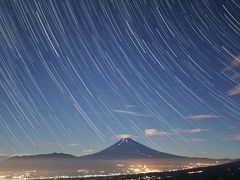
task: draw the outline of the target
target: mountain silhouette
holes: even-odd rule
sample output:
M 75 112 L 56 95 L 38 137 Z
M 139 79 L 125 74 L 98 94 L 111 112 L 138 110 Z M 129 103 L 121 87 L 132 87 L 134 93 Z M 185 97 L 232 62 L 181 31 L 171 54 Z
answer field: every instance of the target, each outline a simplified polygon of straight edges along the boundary
M 82 159 L 130 159 L 142 159 L 149 158 L 147 159 L 156 158 L 162 158 L 166 159 L 167 158 L 171 159 L 180 158 L 186 158 L 188 157 L 179 156 L 166 153 L 157 151 L 139 143 L 130 138 L 125 138 L 120 140 L 111 146 L 97 153 L 80 157 Z
M 130 138 L 125 138 L 120 140 L 111 146 L 99 152 L 93 154 L 77 157 L 69 154 L 59 153 L 43 154 L 35 155 L 19 156 L 11 157 L 7 159 L 0 162 L 0 170 L 14 171 L 18 170 L 22 171 L 25 170 L 34 169 L 39 171 L 44 170 L 42 171 L 54 172 L 55 170 L 67 173 L 81 169 L 86 169 L 92 172 L 97 170 L 111 173 L 116 171 L 116 167 L 118 172 L 123 172 L 129 164 L 144 164 L 150 166 L 155 165 L 165 165 L 167 171 L 169 167 L 175 169 L 181 167 L 190 163 L 205 163 L 212 164 L 216 162 L 216 159 L 201 158 L 189 157 L 180 156 L 158 151 L 150 148 L 144 145 L 137 142 Z M 221 163 L 226 163 L 232 160 L 226 159 L 221 160 L 217 160 Z M 119 164 L 122 166 L 115 166 Z
M 61 159 L 65 158 L 68 159 L 73 159 L 77 157 L 69 154 L 62 153 L 58 153 L 54 152 L 55 153 L 45 154 L 31 155 L 15 156 L 9 158 L 8 160 L 14 160 L 27 159 L 25 160 L 34 159 L 56 159 L 60 158 Z

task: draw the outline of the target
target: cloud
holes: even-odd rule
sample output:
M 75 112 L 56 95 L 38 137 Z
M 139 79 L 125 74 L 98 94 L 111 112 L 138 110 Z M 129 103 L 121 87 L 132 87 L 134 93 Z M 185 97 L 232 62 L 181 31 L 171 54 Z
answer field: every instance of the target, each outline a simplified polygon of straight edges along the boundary
M 240 55 L 236 57 L 235 57 L 231 64 L 223 69 L 222 72 L 223 73 L 227 71 L 232 70 L 232 69 L 240 66 Z
M 232 80 L 236 80 L 240 79 L 240 73 L 235 73 L 231 78 Z
M 9 157 L 9 154 L 6 154 L 4 149 L 0 149 L 0 157 Z
M 164 137 L 170 135 L 169 133 L 164 131 L 160 131 L 156 129 L 145 129 L 144 132 L 145 135 L 150 136 L 159 136 Z
M 184 118 L 191 120 L 198 120 L 209 119 L 218 118 L 220 117 L 216 115 L 206 114 L 198 114 L 194 115 L 187 116 Z
M 235 69 L 239 67 L 240 67 L 240 55 L 238 56 L 236 56 L 230 65 L 226 67 L 222 70 L 222 74 L 223 73 L 227 71 L 229 71 L 235 68 Z M 240 94 L 240 84 L 238 84 L 238 85 L 229 90 L 227 93 L 228 96 L 234 96 Z M 233 80 L 238 80 L 240 77 L 240 73 L 235 73 L 232 77 Z
M 227 92 L 228 96 L 233 96 L 239 94 L 240 94 L 240 85 L 235 86 L 233 89 L 232 89 Z
M 240 141 L 240 134 L 231 134 L 233 135 L 228 135 L 223 138 L 223 140 L 230 141 Z
M 126 104 L 128 105 L 125 105 L 125 107 L 130 108 L 134 108 L 135 106 L 130 104 Z
M 41 144 L 41 146 L 45 146 L 57 144 L 52 142 L 51 142 L 48 142 Z
M 146 129 L 144 130 L 144 134 L 148 136 L 159 136 L 163 137 L 182 134 L 194 134 L 207 132 L 210 130 L 208 129 L 203 129 L 199 128 L 191 129 L 183 129 L 179 128 L 177 129 L 173 129 L 173 130 L 168 132 L 164 131 L 156 130 L 158 129 Z
M 13 154 L 9 157 L 21 156 L 19 157 L 24 156 L 30 156 L 34 154 L 30 153 L 20 153 L 18 154 Z
M 9 154 L 4 154 L 0 153 L 0 157 L 9 157 Z
M 185 141 L 192 142 L 207 142 L 207 140 L 202 138 L 187 138 L 183 139 L 178 139 L 178 141 L 184 141 L 187 142 Z
M 83 150 L 84 154 L 90 154 L 94 152 L 96 150 L 90 149 L 85 149 L 87 150 Z
M 208 129 L 203 129 L 199 128 L 193 129 L 184 129 L 178 128 L 180 129 L 173 129 L 173 134 L 177 135 L 180 134 L 189 134 L 200 133 L 207 132 L 210 130 Z
M 120 139 L 128 138 L 132 138 L 135 136 L 128 134 L 117 134 L 119 135 L 114 135 L 113 138 Z
M 111 111 L 118 113 L 126 114 L 134 116 L 147 116 L 147 117 L 152 115 L 148 114 L 145 114 L 133 111 L 123 110 L 118 109 L 114 109 Z
M 80 144 L 76 143 L 71 143 L 67 145 L 73 147 L 80 146 Z

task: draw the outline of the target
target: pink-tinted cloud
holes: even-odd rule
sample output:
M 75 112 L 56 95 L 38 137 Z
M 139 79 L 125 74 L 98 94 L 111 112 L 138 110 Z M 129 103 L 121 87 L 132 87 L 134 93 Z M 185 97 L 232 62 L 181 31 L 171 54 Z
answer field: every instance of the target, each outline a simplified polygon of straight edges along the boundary
M 34 154 L 30 153 L 20 153 L 18 154 L 12 154 L 11 157 L 20 156 L 20 157 L 23 156 L 30 156 Z
M 41 146 L 45 146 L 57 144 L 52 142 L 51 142 L 48 142 L 41 144 Z
M 0 155 L 1 157 L 5 156 L 3 157 L 8 157 L 9 155 L 10 154 L 6 154 L 5 151 L 6 150 L 0 149 Z
M 156 129 L 145 129 L 144 134 L 148 136 L 159 136 L 164 137 L 170 135 L 170 133 L 164 131 L 160 131 Z
M 202 138 L 189 138 L 185 139 L 178 139 L 178 141 L 184 141 L 187 142 L 185 141 L 192 142 L 207 142 L 207 140 Z
M 240 73 L 235 73 L 231 78 L 232 80 L 236 80 L 240 79 Z
M 135 136 L 128 134 L 116 134 L 118 135 L 114 135 L 113 138 L 121 139 L 128 138 L 132 138 Z
M 167 131 L 162 131 L 155 129 L 146 129 L 144 130 L 144 134 L 148 136 L 159 136 L 163 137 L 175 135 L 184 134 L 194 134 L 207 132 L 210 130 L 208 129 L 203 129 L 199 128 L 191 129 L 183 129 L 179 128 L 177 129 L 173 129 L 172 131 L 166 132 Z
M 90 154 L 94 152 L 96 150 L 91 149 L 90 149 L 83 150 L 83 153 L 86 154 Z
M 193 142 L 206 142 L 208 140 L 201 138 L 189 138 L 188 141 Z
M 5 157 L 9 157 L 9 154 L 0 153 L 0 156 Z
M 240 141 L 240 134 L 230 134 L 232 135 L 228 135 L 223 138 L 223 140 L 230 141 Z
M 222 72 L 223 73 L 227 71 L 232 70 L 232 69 L 240 66 L 240 55 L 236 57 L 235 57 L 231 64 L 223 69 Z
M 68 146 L 75 147 L 76 147 L 81 145 L 77 143 L 71 143 L 69 144 L 68 145 Z
M 193 129 L 184 129 L 178 128 L 180 129 L 173 129 L 173 134 L 177 134 L 175 135 L 180 134 L 187 134 L 202 133 L 207 132 L 210 130 L 208 129 L 203 129 L 199 128 Z
M 134 116 L 144 116 L 148 117 L 152 115 L 148 114 L 146 114 L 138 112 L 126 110 L 116 109 L 111 110 L 116 113 L 120 113 Z
M 198 120 L 211 119 L 218 118 L 220 117 L 216 115 L 206 114 L 198 114 L 194 115 L 187 116 L 184 118 L 191 120 Z
M 240 67 L 240 55 L 236 57 L 235 57 L 231 64 L 223 69 L 222 72 L 223 73 L 227 71 L 229 71 L 233 69 L 235 69 L 239 67 Z M 240 86 L 238 83 L 238 85 L 234 87 L 227 92 L 228 96 L 234 96 L 240 94 Z M 233 81 L 235 78 L 235 80 L 240 78 L 240 73 L 235 73 L 233 77 L 232 76 Z
M 229 96 L 233 96 L 239 94 L 240 94 L 240 85 L 238 85 L 236 86 L 232 89 L 227 92 L 227 93 Z

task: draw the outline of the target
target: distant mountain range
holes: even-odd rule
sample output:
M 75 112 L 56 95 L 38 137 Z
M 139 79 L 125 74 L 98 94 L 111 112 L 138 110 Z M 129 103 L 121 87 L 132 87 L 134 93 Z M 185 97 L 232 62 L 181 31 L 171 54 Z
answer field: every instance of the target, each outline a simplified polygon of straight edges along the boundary
M 76 171 L 80 169 L 84 169 L 92 172 L 95 171 L 114 172 L 118 171 L 120 172 L 125 171 L 133 164 L 144 164 L 147 166 L 153 165 L 162 169 L 163 170 L 168 170 L 169 168 L 176 169 L 176 168 L 180 169 L 191 163 L 200 163 L 215 164 L 217 160 L 219 163 L 224 163 L 232 161 L 228 159 L 219 160 L 213 159 L 203 158 L 187 157 L 175 155 L 170 154 L 158 151 L 145 146 L 137 142 L 130 138 L 126 138 L 120 140 L 111 146 L 99 152 L 89 155 L 78 157 L 72 155 L 61 153 L 41 154 L 37 155 L 19 156 L 11 157 L 7 159 L 0 162 L 0 170 L 9 170 L 13 171 L 20 170 L 32 170 L 32 169 L 40 171 L 41 170 L 50 171 L 55 170 Z

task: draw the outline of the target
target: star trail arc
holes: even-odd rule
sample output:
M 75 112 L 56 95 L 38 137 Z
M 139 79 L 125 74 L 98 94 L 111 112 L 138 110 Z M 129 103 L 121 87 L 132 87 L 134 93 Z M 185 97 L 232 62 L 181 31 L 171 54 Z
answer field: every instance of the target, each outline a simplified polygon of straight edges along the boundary
M 183 153 L 193 155 L 201 153 L 203 149 L 209 149 L 209 156 L 225 156 L 236 157 L 240 155 L 234 150 L 234 146 L 240 146 L 239 141 L 232 137 L 239 136 L 240 98 L 239 83 L 240 25 L 239 2 L 234 0 L 208 1 L 146 1 L 142 0 L 138 1 L 123 0 L 117 1 L 94 0 L 53 1 L 25 1 L 1 0 L 0 5 L 0 42 L 0 99 L 0 150 L 1 154 L 35 153 L 55 151 L 62 151 L 80 155 L 87 149 L 97 149 L 123 135 L 138 138 L 142 141 L 161 150 L 163 143 L 167 151 L 172 151 L 172 147 L 179 146 Z M 167 132 L 171 135 L 165 137 L 149 136 L 144 133 L 147 129 L 154 129 L 160 132 Z M 227 154 L 224 148 L 214 155 L 210 147 L 221 147 L 224 143 L 228 143 L 231 154 Z M 191 132 L 195 129 L 206 129 L 209 130 L 197 133 L 180 133 L 173 135 L 174 129 L 180 129 L 186 132 Z M 188 139 L 202 139 L 198 143 L 199 149 L 193 147 Z M 186 140 L 178 142 L 179 137 Z M 76 143 L 80 146 L 69 146 Z

